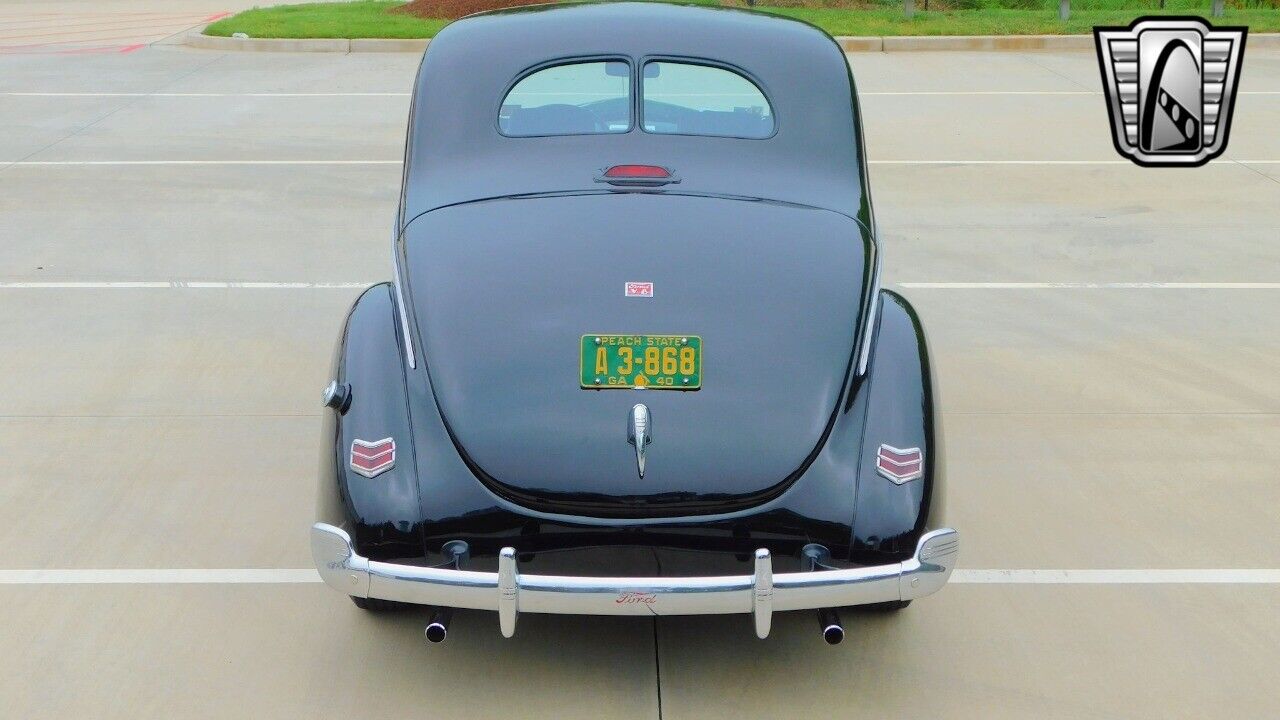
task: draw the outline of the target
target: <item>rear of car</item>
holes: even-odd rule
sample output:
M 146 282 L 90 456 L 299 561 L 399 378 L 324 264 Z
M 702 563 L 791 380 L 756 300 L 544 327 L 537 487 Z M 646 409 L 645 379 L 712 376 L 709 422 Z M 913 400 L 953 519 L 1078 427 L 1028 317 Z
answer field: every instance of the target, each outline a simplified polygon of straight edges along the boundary
M 496 610 L 508 637 L 520 612 L 653 615 L 749 612 L 759 637 L 767 636 L 773 611 L 824 608 L 824 627 L 838 628 L 833 606 L 902 605 L 945 584 L 959 546 L 955 531 L 940 526 L 941 457 L 928 354 L 918 319 L 904 299 L 878 289 L 879 260 L 852 81 L 839 48 L 821 32 L 802 24 L 750 14 L 640 3 L 579 6 L 477 16 L 452 25 L 434 39 L 421 67 L 413 105 L 395 247 L 395 282 L 366 291 L 353 308 L 338 344 L 328 402 L 319 521 L 311 532 L 321 577 L 365 607 L 391 602 Z

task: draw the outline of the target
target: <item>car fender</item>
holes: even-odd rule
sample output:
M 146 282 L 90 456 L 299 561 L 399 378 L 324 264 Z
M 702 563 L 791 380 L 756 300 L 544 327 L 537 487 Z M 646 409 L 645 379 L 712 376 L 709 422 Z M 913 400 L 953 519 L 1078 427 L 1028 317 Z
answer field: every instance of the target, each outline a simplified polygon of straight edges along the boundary
M 361 555 L 377 559 L 422 556 L 416 462 L 409 410 L 403 347 L 393 288 L 389 282 L 370 287 L 357 298 L 347 316 L 335 350 L 331 378 L 349 394 L 344 407 L 325 409 L 319 486 L 318 519 L 348 531 Z M 393 466 L 368 478 L 352 469 L 351 456 L 353 441 L 377 442 L 390 437 L 395 443 Z
M 920 535 L 942 523 L 944 491 L 943 454 L 936 385 L 928 347 L 919 316 L 906 299 L 891 291 L 881 291 L 867 376 L 857 391 L 855 404 L 862 404 L 863 428 L 856 483 L 850 559 L 862 563 L 877 563 L 909 557 Z M 921 449 L 923 476 L 899 484 L 877 471 L 877 456 L 882 444 L 899 449 Z

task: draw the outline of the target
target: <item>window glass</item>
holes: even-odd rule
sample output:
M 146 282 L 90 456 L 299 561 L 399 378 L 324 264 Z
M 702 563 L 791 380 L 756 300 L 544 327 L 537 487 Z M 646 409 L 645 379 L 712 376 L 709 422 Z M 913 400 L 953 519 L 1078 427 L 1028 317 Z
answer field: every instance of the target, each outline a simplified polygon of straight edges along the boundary
M 738 73 L 718 67 L 663 61 L 652 61 L 645 64 L 643 75 L 643 129 L 649 133 L 702 135 L 749 138 L 763 138 L 774 134 L 774 120 L 772 108 L 763 94 L 755 84 Z
M 536 71 L 520 80 L 508 93 L 502 104 L 499 117 L 499 130 L 507 136 L 533 136 L 612 133 L 627 132 L 631 126 L 630 68 L 627 63 L 619 61 L 593 61 L 553 66 Z

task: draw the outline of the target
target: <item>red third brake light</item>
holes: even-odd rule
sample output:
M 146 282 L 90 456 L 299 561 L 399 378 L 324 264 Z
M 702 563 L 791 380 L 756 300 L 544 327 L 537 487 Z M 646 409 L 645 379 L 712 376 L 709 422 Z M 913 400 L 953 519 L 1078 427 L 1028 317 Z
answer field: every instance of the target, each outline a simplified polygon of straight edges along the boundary
M 596 176 L 595 181 L 621 187 L 631 187 L 643 189 L 650 189 L 671 184 L 679 183 L 680 179 L 667 168 L 661 166 L 642 164 L 618 164 L 605 169 L 602 174 Z
M 663 179 L 668 178 L 672 175 L 666 168 L 659 166 L 635 164 L 623 164 L 613 166 L 607 169 L 603 175 L 607 178 L 630 178 Z

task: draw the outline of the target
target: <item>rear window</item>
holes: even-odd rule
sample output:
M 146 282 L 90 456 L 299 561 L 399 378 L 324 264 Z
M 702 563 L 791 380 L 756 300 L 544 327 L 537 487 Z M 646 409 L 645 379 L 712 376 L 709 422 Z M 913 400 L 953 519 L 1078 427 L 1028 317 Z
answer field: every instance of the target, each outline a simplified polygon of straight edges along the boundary
M 630 66 L 624 61 L 607 60 L 556 65 L 535 71 L 518 81 L 504 98 L 499 115 L 499 131 L 509 136 L 532 136 L 623 133 L 631 129 L 631 117 Z
M 650 61 L 644 65 L 642 84 L 642 127 L 648 133 L 698 135 L 747 138 L 764 138 L 772 135 L 775 128 L 773 110 L 763 93 L 753 82 L 737 72 L 714 66 L 664 61 Z

